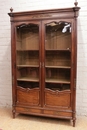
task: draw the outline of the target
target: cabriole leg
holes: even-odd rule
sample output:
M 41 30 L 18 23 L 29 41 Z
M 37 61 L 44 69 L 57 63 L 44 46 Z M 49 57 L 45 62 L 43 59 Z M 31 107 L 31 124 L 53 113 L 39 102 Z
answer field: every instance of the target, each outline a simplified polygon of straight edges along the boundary
M 15 110 L 12 110 L 13 116 L 13 118 L 15 118 L 15 114 L 16 114 Z

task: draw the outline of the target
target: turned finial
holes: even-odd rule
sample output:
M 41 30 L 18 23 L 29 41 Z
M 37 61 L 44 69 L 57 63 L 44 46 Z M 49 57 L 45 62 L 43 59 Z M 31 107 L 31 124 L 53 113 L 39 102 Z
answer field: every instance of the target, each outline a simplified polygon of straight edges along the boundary
M 13 8 L 11 6 L 10 10 L 12 14 L 13 11 Z
M 78 4 L 77 0 L 75 0 L 74 4 L 75 6 L 76 8 Z

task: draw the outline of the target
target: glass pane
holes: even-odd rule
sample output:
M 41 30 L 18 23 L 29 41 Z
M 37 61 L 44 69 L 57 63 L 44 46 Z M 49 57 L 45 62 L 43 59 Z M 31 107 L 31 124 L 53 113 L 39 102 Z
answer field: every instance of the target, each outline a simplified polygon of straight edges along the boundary
M 70 62 L 71 54 L 68 50 L 67 52 L 65 51 L 47 51 L 46 49 L 45 56 L 46 58 L 45 63 L 46 67 L 53 67 L 54 68 L 55 67 L 60 68 L 64 67 L 62 68 L 66 67 L 64 68 L 70 68 L 71 60 Z
M 72 45 L 71 40 L 71 24 L 66 22 L 51 22 L 53 23 L 46 24 L 45 29 L 46 32 L 44 33 L 46 34 L 45 37 L 45 87 L 49 89 L 62 91 L 63 90 L 67 90 L 69 89 L 70 91 L 71 77 L 71 43 Z
M 68 90 L 70 89 L 70 85 L 68 84 L 58 83 L 60 84 L 56 83 L 46 83 L 46 85 L 45 85 L 47 89 L 50 89 L 54 91 L 59 90 L 59 91 Z
M 37 82 L 32 82 L 20 81 L 22 82 L 18 81 L 17 84 L 18 82 L 18 86 L 20 86 L 24 88 L 30 88 L 30 89 L 34 88 L 38 88 L 39 87 L 39 83 Z
M 50 68 L 46 68 L 46 82 L 57 83 L 61 83 L 70 84 L 70 69 L 65 69 L 64 67 L 64 69 Z
M 34 88 L 39 87 L 39 26 L 34 24 L 31 24 L 25 25 L 24 24 L 19 26 L 16 29 L 16 35 L 17 33 L 16 40 L 16 56 L 17 62 L 16 60 L 17 72 L 17 85 L 21 87 L 28 88 Z
M 50 49 L 54 50 L 52 49 L 57 50 L 55 49 L 60 50 L 71 50 L 71 24 L 70 23 L 62 22 L 58 22 L 60 23 L 52 22 L 54 23 L 47 24 L 46 27 L 46 31 L 45 46 L 46 51 L 47 50 L 52 50 Z
M 19 50 L 39 50 L 39 26 L 34 24 L 31 24 L 27 25 L 22 25 L 17 27 L 17 45 L 16 43 L 17 47 L 16 45 L 18 51 Z
M 37 66 L 35 67 L 39 66 L 39 51 L 17 51 L 17 65 L 21 67 L 22 66 L 24 65 L 24 67 L 33 66 Z
M 39 78 L 38 75 L 39 72 L 37 71 L 39 71 L 38 68 L 34 67 L 22 67 L 20 68 L 21 67 L 17 68 L 17 80 L 22 81 L 22 80 L 25 81 L 34 81 L 32 82 L 38 81 Z

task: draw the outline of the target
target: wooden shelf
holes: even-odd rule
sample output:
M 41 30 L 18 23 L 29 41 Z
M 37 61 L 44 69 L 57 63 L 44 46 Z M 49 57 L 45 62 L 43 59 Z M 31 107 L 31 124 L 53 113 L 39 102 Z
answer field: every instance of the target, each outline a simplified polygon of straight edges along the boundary
M 45 49 L 45 51 L 66 51 L 71 52 L 71 50 L 69 49 L 61 49 L 63 50 L 59 49 Z
M 39 82 L 39 78 L 32 78 L 28 77 L 30 78 L 26 77 L 22 77 L 24 78 L 17 78 L 17 81 L 26 81 L 35 82 Z
M 49 68 L 60 68 L 67 69 L 71 69 L 71 67 L 69 66 L 49 66 L 47 65 L 44 67 Z
M 39 67 L 39 65 L 17 65 L 17 67 L 22 68 L 23 68 L 26 67 L 24 68 L 29 67 Z
M 71 69 L 71 67 L 69 66 L 49 66 L 47 65 L 44 67 L 49 68 L 62 68 L 67 69 Z M 24 68 L 29 67 L 39 67 L 39 65 L 17 65 L 18 68 L 23 68 L 26 67 Z
M 59 83 L 70 84 L 70 80 L 64 79 L 46 79 L 45 82 L 48 83 Z
M 28 49 L 24 50 L 26 49 L 23 50 L 22 49 L 18 50 L 15 51 L 38 51 L 40 50 L 36 50 L 34 49 L 35 50 L 32 49 L 28 50 L 30 49 L 26 50 Z

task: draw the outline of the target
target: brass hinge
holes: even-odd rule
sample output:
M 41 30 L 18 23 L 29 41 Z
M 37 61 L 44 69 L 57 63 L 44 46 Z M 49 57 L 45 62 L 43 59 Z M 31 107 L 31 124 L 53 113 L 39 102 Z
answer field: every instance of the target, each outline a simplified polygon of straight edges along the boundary
M 76 90 L 76 78 L 74 78 L 74 90 Z
M 41 67 L 41 61 L 40 63 L 40 69 Z
M 16 68 L 16 63 L 14 63 L 14 67 Z
M 14 85 L 14 76 L 12 76 L 12 85 Z
M 74 65 L 73 62 L 71 67 L 73 68 Z

